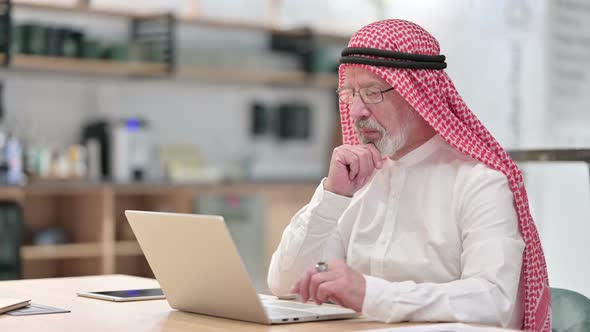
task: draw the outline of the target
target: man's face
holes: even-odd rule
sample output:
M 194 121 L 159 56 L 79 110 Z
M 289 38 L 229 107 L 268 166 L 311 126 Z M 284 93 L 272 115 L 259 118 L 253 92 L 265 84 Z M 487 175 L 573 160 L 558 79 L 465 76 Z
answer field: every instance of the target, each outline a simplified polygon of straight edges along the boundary
M 376 104 L 365 104 L 358 95 L 358 90 L 363 88 L 376 87 L 382 90 L 391 89 L 390 85 L 378 76 L 367 70 L 357 67 L 348 67 L 345 72 L 345 78 L 343 88 L 349 88 L 355 90 L 355 96 L 350 107 L 350 113 L 355 125 L 355 129 L 361 143 L 364 144 L 373 143 L 382 155 L 390 157 L 394 154 L 407 143 L 408 136 L 413 125 L 416 114 L 409 104 L 397 91 L 393 90 L 383 93 L 383 101 Z

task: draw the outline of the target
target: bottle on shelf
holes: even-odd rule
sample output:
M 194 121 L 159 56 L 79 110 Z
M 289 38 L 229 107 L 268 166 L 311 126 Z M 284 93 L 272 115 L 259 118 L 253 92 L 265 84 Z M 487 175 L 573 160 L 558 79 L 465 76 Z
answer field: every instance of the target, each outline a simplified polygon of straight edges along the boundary
M 26 179 L 25 175 L 23 171 L 23 150 L 22 145 L 19 139 L 13 134 L 9 134 L 5 144 L 4 152 L 6 161 L 8 166 L 6 176 L 6 183 L 13 185 L 21 185 L 25 183 Z

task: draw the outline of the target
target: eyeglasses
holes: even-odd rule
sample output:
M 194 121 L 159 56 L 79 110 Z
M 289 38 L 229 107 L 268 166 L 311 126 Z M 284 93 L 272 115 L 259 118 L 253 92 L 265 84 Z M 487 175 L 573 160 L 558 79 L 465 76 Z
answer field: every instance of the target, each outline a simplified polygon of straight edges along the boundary
M 337 91 L 340 101 L 345 104 L 352 104 L 355 94 L 359 94 L 363 103 L 368 104 L 374 104 L 379 103 L 383 101 L 383 93 L 390 91 L 394 89 L 393 87 L 383 90 L 377 87 L 368 87 L 359 89 L 358 92 L 352 89 L 338 89 Z

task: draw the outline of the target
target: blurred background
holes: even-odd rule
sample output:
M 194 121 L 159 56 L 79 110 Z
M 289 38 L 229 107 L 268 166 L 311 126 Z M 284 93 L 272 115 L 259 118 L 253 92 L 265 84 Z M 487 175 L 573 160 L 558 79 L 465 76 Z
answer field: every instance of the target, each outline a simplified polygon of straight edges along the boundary
M 54 0 L 0 1 L 0 199 L 0 279 L 32 278 L 121 273 L 153 276 L 122 213 L 127 209 L 223 214 L 259 291 L 266 289 L 265 275 L 270 257 L 292 215 L 306 203 L 325 173 L 332 148 L 341 144 L 336 93 L 338 56 L 351 34 L 367 23 L 386 18 L 403 18 L 420 24 L 438 39 L 448 64 L 447 70 L 468 105 L 524 170 L 531 206 L 545 250 L 552 286 L 572 289 L 589 296 L 590 259 L 584 242 L 590 233 L 590 3 L 583 0 L 445 0 L 383 0 L 379 1 L 327 0 Z

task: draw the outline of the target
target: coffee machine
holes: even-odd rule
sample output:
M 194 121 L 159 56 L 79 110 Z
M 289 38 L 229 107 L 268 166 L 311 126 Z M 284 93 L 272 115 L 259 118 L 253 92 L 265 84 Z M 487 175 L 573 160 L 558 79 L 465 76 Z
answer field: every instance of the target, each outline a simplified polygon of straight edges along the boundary
M 92 165 L 96 165 L 99 176 L 102 180 L 109 180 L 119 182 L 145 181 L 154 179 L 156 159 L 153 135 L 149 124 L 145 119 L 135 118 L 125 118 L 114 120 L 107 120 L 103 119 L 92 121 L 85 125 L 82 131 L 82 143 L 88 147 L 90 173 L 92 173 Z

